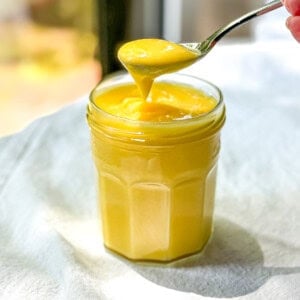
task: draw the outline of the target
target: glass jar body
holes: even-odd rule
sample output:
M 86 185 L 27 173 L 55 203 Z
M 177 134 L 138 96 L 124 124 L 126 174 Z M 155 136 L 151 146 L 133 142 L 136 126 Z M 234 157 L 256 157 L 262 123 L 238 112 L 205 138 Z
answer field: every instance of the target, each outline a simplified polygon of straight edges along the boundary
M 174 121 L 160 124 L 148 122 L 135 122 L 126 126 L 126 132 L 122 132 L 116 124 L 100 118 L 114 118 L 111 116 L 98 114 L 90 103 L 88 111 L 88 118 L 91 129 L 92 149 L 98 174 L 99 190 L 99 199 L 104 240 L 106 247 L 130 259 L 141 260 L 170 261 L 200 251 L 206 244 L 211 234 L 217 170 L 217 162 L 220 146 L 220 130 L 224 122 L 224 104 L 218 106 L 218 111 L 212 116 L 202 116 L 196 120 L 191 120 Z

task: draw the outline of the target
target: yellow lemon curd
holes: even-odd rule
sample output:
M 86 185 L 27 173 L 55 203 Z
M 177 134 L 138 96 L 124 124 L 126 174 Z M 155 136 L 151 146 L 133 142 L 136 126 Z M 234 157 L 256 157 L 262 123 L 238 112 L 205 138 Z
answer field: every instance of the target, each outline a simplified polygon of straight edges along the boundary
M 131 84 L 120 86 L 116 89 L 112 89 L 100 95 L 94 99 L 95 104 L 104 111 L 118 117 L 134 120 L 158 122 L 163 122 L 191 118 L 210 111 L 215 107 L 217 103 L 216 99 L 188 85 L 180 85 L 170 82 L 159 82 L 154 84 L 148 97 L 148 101 L 145 101 L 141 96 L 135 84 Z
M 217 161 L 220 144 L 220 130 L 224 122 L 225 114 L 220 91 L 212 85 L 195 77 L 177 74 L 164 75 L 153 82 L 155 76 L 150 72 L 150 79 L 145 75 L 146 80 L 138 83 L 143 86 L 138 87 L 129 75 L 120 74 L 103 81 L 91 94 L 88 110 L 88 120 L 91 128 L 92 148 L 98 173 L 100 204 L 104 242 L 106 247 L 130 259 L 139 260 L 170 261 L 201 250 L 207 242 L 211 233 L 216 179 Z M 152 63 L 159 69 L 163 69 L 158 57 Z M 181 58 L 182 49 L 178 49 L 178 62 L 187 61 Z M 176 50 L 175 48 L 172 59 L 176 60 Z M 153 50 L 147 39 L 146 46 Z M 151 81 L 151 90 L 146 86 Z M 130 72 L 136 74 L 137 68 Z
M 123 45 L 118 52 L 118 58 L 133 77 L 137 84 L 143 97 L 146 98 L 151 88 L 153 82 L 155 78 L 163 74 L 174 72 L 190 65 L 195 62 L 199 54 L 195 51 L 186 48 L 178 44 L 164 40 L 158 39 L 142 39 L 129 42 Z

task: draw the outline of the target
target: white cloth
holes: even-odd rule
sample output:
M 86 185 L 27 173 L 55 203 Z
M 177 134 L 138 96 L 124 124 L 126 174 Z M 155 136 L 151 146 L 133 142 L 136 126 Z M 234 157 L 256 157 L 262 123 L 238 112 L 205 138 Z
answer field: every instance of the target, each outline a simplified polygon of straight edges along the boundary
M 97 216 L 95 174 L 89 147 L 89 133 L 85 118 L 87 97 L 53 115 L 37 120 L 21 133 L 0 140 L 0 299 L 102 299 L 174 299 L 187 300 L 231 298 L 240 299 L 300 299 L 300 158 L 300 46 L 292 40 L 290 42 L 262 43 L 218 47 L 204 59 L 186 71 L 210 80 L 222 89 L 227 109 L 227 121 L 223 130 L 215 214 L 215 227 L 213 237 L 205 252 L 169 265 L 154 265 L 129 262 L 104 250 Z
M 287 19 L 289 15 L 288 11 L 283 7 L 282 8 L 274 10 L 262 16 L 255 19 L 250 23 L 254 30 L 254 36 L 256 41 L 261 40 L 261 41 L 272 40 L 284 40 L 282 39 L 291 40 L 291 35 L 288 31 L 285 25 Z M 270 2 L 269 0 L 264 2 Z

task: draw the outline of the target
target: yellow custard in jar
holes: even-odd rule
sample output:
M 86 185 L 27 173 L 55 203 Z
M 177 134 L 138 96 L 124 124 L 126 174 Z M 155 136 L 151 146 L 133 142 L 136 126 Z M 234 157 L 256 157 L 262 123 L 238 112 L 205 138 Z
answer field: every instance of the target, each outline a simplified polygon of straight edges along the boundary
M 170 261 L 200 251 L 207 242 L 211 234 L 217 167 L 217 161 L 220 145 L 220 131 L 225 119 L 225 112 L 221 92 L 211 84 L 192 76 L 176 74 L 165 75 L 155 80 L 148 96 L 145 100 L 129 75 L 119 74 L 104 81 L 92 92 L 88 109 L 88 119 L 91 130 L 93 154 L 98 173 L 100 206 L 105 247 L 134 260 Z

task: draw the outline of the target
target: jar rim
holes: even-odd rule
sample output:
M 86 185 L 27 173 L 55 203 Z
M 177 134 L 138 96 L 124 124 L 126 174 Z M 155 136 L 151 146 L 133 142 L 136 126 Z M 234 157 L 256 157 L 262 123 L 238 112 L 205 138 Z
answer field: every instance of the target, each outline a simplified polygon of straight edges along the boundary
M 135 83 L 131 76 L 127 72 L 123 71 L 118 71 L 120 72 L 115 72 L 105 77 L 91 92 L 89 96 L 89 103 L 96 112 L 106 118 L 117 120 L 120 122 L 126 122 L 126 124 L 134 126 L 139 124 L 139 127 L 151 127 L 151 128 L 155 127 L 178 126 L 193 123 L 208 118 L 213 115 L 220 110 L 224 106 L 223 99 L 223 94 L 219 88 L 214 84 L 204 79 L 198 77 L 194 75 L 181 72 L 172 73 L 163 75 L 156 79 L 157 82 L 162 82 L 168 79 L 173 82 L 181 82 L 178 80 L 174 80 L 174 77 L 179 78 L 193 79 L 193 80 L 204 84 L 215 92 L 218 97 L 213 96 L 217 101 L 216 106 L 210 111 L 194 116 L 190 118 L 182 119 L 178 119 L 167 121 L 159 121 L 135 120 L 124 117 L 117 116 L 109 113 L 97 106 L 94 100 L 99 93 L 99 90 L 103 90 L 111 88 L 115 84 L 116 86 L 121 85 L 125 83 Z

